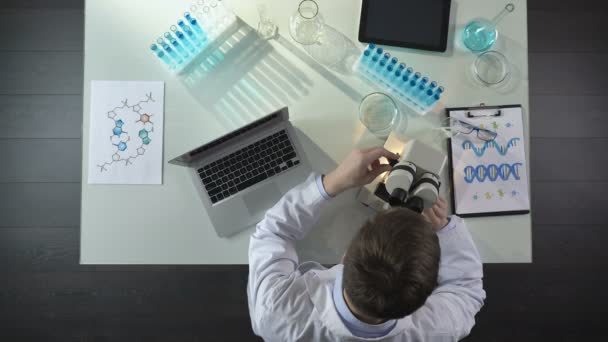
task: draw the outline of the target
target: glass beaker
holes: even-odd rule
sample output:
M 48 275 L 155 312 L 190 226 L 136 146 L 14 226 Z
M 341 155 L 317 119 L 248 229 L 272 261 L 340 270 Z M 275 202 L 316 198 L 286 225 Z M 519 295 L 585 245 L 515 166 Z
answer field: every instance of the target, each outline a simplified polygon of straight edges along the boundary
M 497 24 L 508 14 L 514 11 L 515 7 L 513 3 L 508 3 L 502 11 L 491 20 L 483 19 L 476 19 L 469 22 L 465 27 L 462 37 L 464 45 L 472 51 L 477 52 L 485 51 L 494 45 L 498 37 Z
M 478 56 L 473 64 L 473 71 L 477 79 L 487 86 L 492 86 L 497 85 L 505 81 L 510 74 L 510 67 L 508 61 L 504 55 L 496 51 L 487 51 L 482 53 Z
M 300 2 L 298 9 L 290 18 L 289 21 L 290 34 L 295 41 L 303 45 L 311 45 L 316 43 L 319 39 L 324 26 L 323 18 L 319 12 L 319 8 L 316 2 L 312 0 L 305 0 Z
M 388 137 L 399 119 L 399 111 L 397 106 L 393 99 L 384 93 L 377 92 L 369 94 L 363 98 L 359 107 L 359 116 L 360 120 L 367 128 L 373 134 L 380 138 L 384 138 Z

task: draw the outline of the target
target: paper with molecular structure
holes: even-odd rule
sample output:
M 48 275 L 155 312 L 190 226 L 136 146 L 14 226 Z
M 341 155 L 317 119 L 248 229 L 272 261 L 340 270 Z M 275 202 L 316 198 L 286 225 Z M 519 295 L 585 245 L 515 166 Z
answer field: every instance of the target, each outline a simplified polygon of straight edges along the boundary
M 163 137 L 164 103 L 164 82 L 134 81 L 91 81 L 91 87 L 88 176 L 88 184 L 162 184 Z

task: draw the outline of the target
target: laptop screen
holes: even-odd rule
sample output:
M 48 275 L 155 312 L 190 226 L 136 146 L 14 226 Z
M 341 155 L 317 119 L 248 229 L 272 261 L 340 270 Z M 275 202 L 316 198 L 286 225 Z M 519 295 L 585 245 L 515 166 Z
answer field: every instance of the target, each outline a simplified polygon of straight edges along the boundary
M 189 166 L 192 161 L 197 160 L 207 152 L 211 151 L 213 149 L 254 129 L 274 120 L 280 120 L 282 112 L 287 112 L 287 108 L 283 108 L 283 109 L 263 117 L 251 123 L 214 140 L 208 143 L 181 155 L 169 161 L 169 163 L 184 166 Z

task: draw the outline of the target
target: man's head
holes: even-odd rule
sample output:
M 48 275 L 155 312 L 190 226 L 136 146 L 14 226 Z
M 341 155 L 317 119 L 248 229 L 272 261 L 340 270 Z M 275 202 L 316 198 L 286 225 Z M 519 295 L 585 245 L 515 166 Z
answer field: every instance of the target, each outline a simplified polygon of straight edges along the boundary
M 358 312 L 366 316 L 383 320 L 402 318 L 412 313 L 423 305 L 436 286 L 439 266 L 440 251 L 438 239 L 430 224 L 422 216 L 407 209 L 399 208 L 382 212 L 366 223 L 352 241 L 344 258 L 343 288 L 348 300 Z

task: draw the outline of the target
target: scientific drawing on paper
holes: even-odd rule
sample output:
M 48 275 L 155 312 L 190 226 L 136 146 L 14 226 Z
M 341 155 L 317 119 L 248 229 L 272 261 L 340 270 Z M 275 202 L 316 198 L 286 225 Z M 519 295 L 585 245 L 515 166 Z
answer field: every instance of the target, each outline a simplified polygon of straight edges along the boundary
M 164 100 L 164 82 L 136 81 L 91 81 L 90 127 L 88 141 L 89 147 L 88 180 L 89 184 L 162 184 Z
M 144 105 L 154 101 L 153 94 L 147 93 L 145 99 L 129 106 L 129 99 L 125 99 L 121 101 L 122 105 L 114 108 L 107 112 L 108 119 L 112 120 L 114 126 L 109 137 L 109 141 L 115 148 L 115 152 L 102 163 L 98 165 L 100 172 L 108 171 L 108 168 L 119 163 L 125 166 L 132 164 L 133 160 L 144 155 L 148 146 L 152 141 L 151 136 L 154 131 L 154 123 L 152 119 L 153 114 L 144 111 Z M 135 129 L 138 141 L 131 140 L 131 128 Z M 133 123 L 128 129 L 126 123 Z

